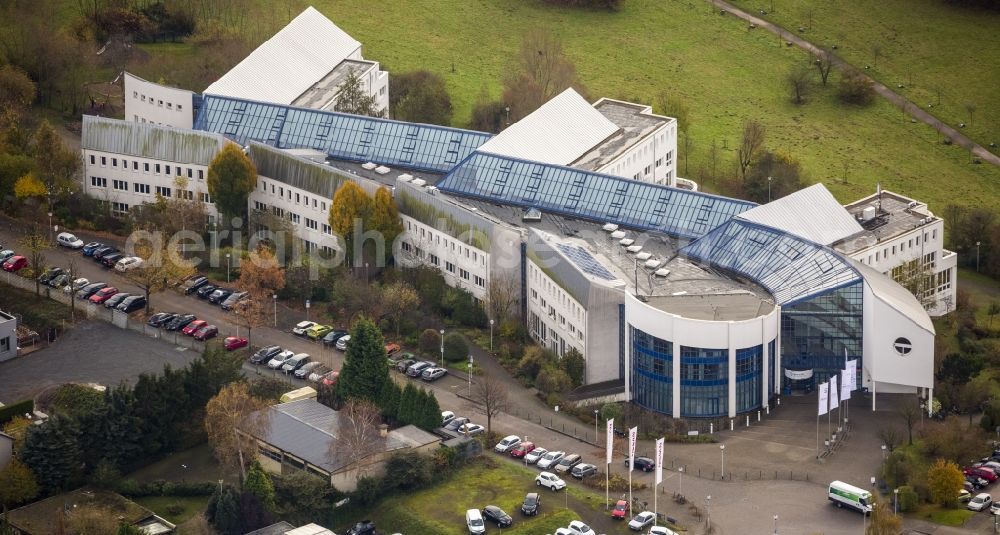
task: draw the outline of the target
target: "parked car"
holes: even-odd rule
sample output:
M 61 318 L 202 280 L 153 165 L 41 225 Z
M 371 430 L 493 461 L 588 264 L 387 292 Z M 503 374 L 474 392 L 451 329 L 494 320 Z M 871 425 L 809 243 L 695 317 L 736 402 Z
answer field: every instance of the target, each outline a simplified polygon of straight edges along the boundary
M 485 432 L 485 428 L 481 425 L 476 424 L 472 423 L 465 423 L 457 429 L 458 434 L 468 436 L 475 436 L 481 434 Z
M 442 422 L 441 426 L 443 427 L 455 419 L 456 415 L 451 411 L 442 411 Z
M 527 464 L 535 464 L 543 457 L 550 452 L 545 448 L 536 446 L 536 447 L 525 455 L 524 459 Z
M 421 374 L 421 378 L 426 381 L 431 382 L 436 380 L 446 375 L 448 371 L 443 368 L 436 367 L 432 367 L 424 370 Z
M 385 350 L 387 355 L 391 355 L 401 350 L 401 348 L 399 344 L 393 342 L 385 343 Z
M 5 249 L 5 250 L 0 251 L 0 262 L 3 262 L 15 255 L 15 251 L 9 249 Z
M 986 487 L 990 483 L 982 478 L 978 477 L 974 475 L 966 475 L 965 480 L 972 486 L 974 490 L 978 490 Z
M 144 263 L 142 258 L 133 256 L 120 259 L 114 266 L 115 270 L 119 272 L 126 272 L 141 267 Z
M 140 295 L 134 295 L 124 299 L 115 309 L 126 313 L 130 313 L 146 307 L 147 303 L 146 298 Z
M 348 332 L 344 330 L 335 330 L 326 334 L 322 339 L 323 345 L 326 346 L 335 345 L 338 340 L 342 337 L 348 334 Z
M 207 283 L 198 288 L 195 293 L 199 299 L 206 299 L 219 287 L 210 283 Z
M 339 371 L 330 371 L 322 377 L 322 378 L 318 383 L 324 386 L 331 387 L 336 385 L 339 375 Z
M 186 335 L 192 336 L 196 332 L 209 323 L 205 320 L 194 320 L 182 329 L 182 333 Z
M 470 421 L 469 418 L 461 416 L 457 416 L 450 422 L 444 426 L 444 429 L 450 431 L 458 431 L 459 428 Z
M 77 292 L 76 297 L 80 299 L 87 299 L 95 293 L 103 288 L 107 287 L 107 283 L 101 282 L 97 282 L 95 283 L 91 283 L 87 285 L 82 288 Z
M 53 267 L 46 270 L 38 277 L 38 281 L 42 284 L 48 284 L 48 282 L 63 273 L 63 269 L 58 267 Z
M 986 493 L 980 493 L 970 500 L 966 507 L 969 509 L 975 511 L 981 511 L 990 507 L 993 502 L 990 494 Z
M 292 373 L 296 371 L 307 363 L 311 361 L 311 356 L 306 353 L 299 353 L 289 358 L 284 361 L 281 368 L 285 374 Z
M 538 493 L 531 492 L 531 493 L 526 494 L 521 506 L 521 511 L 523 515 L 530 516 L 537 515 L 540 505 L 540 498 Z
M 233 293 L 232 289 L 217 288 L 208 298 L 208 301 L 213 304 L 219 304 L 227 298 Z
M 110 254 L 118 253 L 119 251 L 116 247 L 107 245 L 97 249 L 93 252 L 92 259 L 97 262 L 102 261 L 104 257 Z
M 643 511 L 634 516 L 628 523 L 629 528 L 635 531 L 640 531 L 650 525 L 655 521 L 655 513 L 648 511 Z
M 346 351 L 348 344 L 351 339 L 351 335 L 347 334 L 338 339 L 335 345 L 336 349 L 342 351 Z
M 664 526 L 652 526 L 646 535 L 678 535 L 677 533 Z
M 218 335 L 218 327 L 214 325 L 206 325 L 196 331 L 193 335 L 194 339 L 201 341 L 205 341 Z
M 644 472 L 650 472 L 655 469 L 655 462 L 651 459 L 647 457 L 635 457 L 633 469 L 637 470 L 641 470 Z M 624 462 L 624 465 L 627 469 L 629 465 L 629 460 L 627 457 Z
M 175 318 L 178 315 L 174 313 L 164 312 L 153 314 L 147 321 L 147 325 L 158 328 L 163 327 Z
M 118 292 L 118 289 L 114 287 L 105 287 L 100 289 L 90 296 L 88 299 L 91 303 L 98 304 L 102 304 Z
M 411 377 L 421 377 L 422 372 L 426 369 L 434 367 L 434 363 L 426 361 L 422 361 L 413 364 L 407 369 L 406 374 Z
M 621 499 L 616 502 L 611 514 L 612 518 L 617 519 L 623 519 L 627 517 L 630 511 L 629 503 L 625 499 Z
M 595 465 L 586 463 L 580 463 L 573 467 L 570 473 L 574 478 L 579 479 L 595 475 L 597 472 L 597 468 Z
M 535 481 L 536 485 L 548 488 L 549 490 L 554 491 L 562 490 L 566 487 L 566 483 L 554 473 L 543 471 L 536 477 Z
M 2 267 L 3 270 L 9 272 L 16 272 L 22 269 L 28 265 L 27 257 L 16 255 L 9 258 L 3 262 Z
M 56 242 L 61 246 L 73 249 L 80 249 L 84 247 L 84 242 L 71 233 L 65 232 L 57 234 Z
M 494 451 L 498 453 L 508 453 L 512 449 L 517 446 L 521 443 L 521 438 L 516 435 L 509 435 L 501 440 L 501 441 L 494 446 Z
M 990 507 L 990 513 L 994 515 L 1000 515 L 1000 502 L 993 502 Z
M 509 451 L 511 457 L 518 458 L 524 458 L 528 453 L 532 452 L 535 448 L 534 443 L 530 442 L 521 442 Z
M 569 454 L 562 458 L 555 467 L 556 472 L 561 474 L 570 471 L 573 467 L 582 462 L 582 457 L 578 454 Z
M 316 361 L 308 362 L 302 366 L 294 372 L 294 376 L 301 379 L 306 379 L 312 372 L 316 368 L 322 364 Z
M 512 526 L 512 518 L 504 511 L 500 507 L 493 505 L 487 505 L 482 511 L 482 515 L 485 520 L 496 523 L 498 528 L 506 528 Z
M 466 513 L 466 523 L 470 534 L 475 535 L 485 534 L 486 530 L 485 525 L 481 512 L 477 509 L 469 509 Z
M 224 349 L 231 351 L 248 346 L 248 339 L 243 337 L 229 336 L 224 339 Z
M 60 288 L 64 286 L 72 281 L 72 277 L 68 272 L 64 272 L 59 275 L 51 279 L 47 283 L 47 285 L 53 288 Z
M 334 330 L 333 326 L 316 324 L 318 325 L 314 325 L 305 331 L 305 336 L 311 340 L 316 340 L 320 339 L 327 334 Z
M 234 292 L 219 304 L 223 310 L 230 310 L 241 302 L 248 297 L 248 292 Z
M 276 345 L 262 348 L 253 354 L 249 359 L 252 364 L 261 364 L 266 363 L 283 350 L 281 347 Z
M 542 456 L 537 462 L 537 466 L 541 469 L 545 469 L 554 468 L 562 459 L 565 455 L 565 452 L 559 451 L 551 451 Z
M 288 350 L 284 350 L 273 356 L 271 360 L 267 364 L 269 368 L 278 370 L 277 369 L 281 368 L 287 360 L 295 355 L 295 353 Z
M 405 373 L 409 367 L 418 361 L 414 359 L 404 359 L 397 362 L 395 366 L 396 370 L 402 373 Z
M 583 522 L 579 520 L 571 521 L 568 527 L 575 535 L 596 535 L 595 531 L 590 527 Z
M 182 329 L 196 319 L 196 316 L 192 314 L 179 314 L 167 323 L 165 327 L 166 331 L 177 331 Z
M 104 267 L 113 269 L 117 262 L 125 258 L 124 254 L 117 252 L 105 255 L 101 260 L 101 263 Z
M 89 279 L 81 277 L 74 279 L 71 283 L 64 286 L 63 291 L 66 293 L 73 293 L 77 292 L 81 289 L 91 283 L 90 282 Z
M 303 336 L 307 330 L 318 324 L 316 322 L 308 321 L 303 321 L 294 326 L 291 333 L 301 336 Z
M 120 292 L 115 294 L 108 299 L 104 303 L 105 308 L 114 308 L 123 301 L 132 295 L 124 292 Z
M 83 246 L 81 251 L 84 256 L 92 256 L 96 250 L 100 248 L 105 246 L 105 244 L 98 242 L 90 242 Z
M 346 533 L 346 535 L 376 535 L 375 523 L 370 520 L 362 520 L 349 529 Z
M 319 383 L 322 379 L 324 375 L 331 372 L 331 370 L 327 365 L 321 364 L 313 370 L 309 375 L 307 379 L 313 383 Z
M 969 467 L 962 471 L 966 475 L 973 475 L 985 479 L 991 483 L 997 480 L 998 478 L 997 474 L 992 469 L 985 467 Z
M 195 276 L 185 281 L 181 287 L 181 288 L 185 296 L 195 292 L 209 282 L 208 278 L 204 276 Z

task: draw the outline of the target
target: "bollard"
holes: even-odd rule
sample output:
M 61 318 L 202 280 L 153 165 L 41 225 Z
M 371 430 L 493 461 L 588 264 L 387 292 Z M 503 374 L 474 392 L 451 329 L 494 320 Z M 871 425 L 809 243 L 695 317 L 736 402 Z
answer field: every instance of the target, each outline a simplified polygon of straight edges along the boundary
M 749 427 L 749 415 L 747 415 L 746 418 L 746 427 Z
M 769 405 L 767 406 L 765 406 L 766 414 L 769 415 Z
M 761 420 L 761 411 L 758 410 L 757 415 L 757 421 L 760 422 Z
M 710 434 L 713 434 L 713 425 L 714 425 L 711 421 L 710 423 Z
M 780 406 L 781 404 L 781 399 L 779 396 L 777 399 L 777 405 Z
M 730 430 L 733 431 L 734 427 L 734 422 L 731 418 L 730 423 Z

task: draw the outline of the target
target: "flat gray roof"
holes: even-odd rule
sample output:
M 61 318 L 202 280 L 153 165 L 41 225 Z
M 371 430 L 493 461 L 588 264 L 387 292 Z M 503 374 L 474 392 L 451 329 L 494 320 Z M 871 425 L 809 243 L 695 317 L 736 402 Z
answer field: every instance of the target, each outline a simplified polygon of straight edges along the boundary
M 671 118 L 659 116 L 648 113 L 649 107 L 642 105 L 614 100 L 604 99 L 594 104 L 595 109 L 613 123 L 618 126 L 619 130 L 597 145 L 568 166 L 591 171 L 598 170 L 630 148 L 661 126 L 674 120 Z
M 925 224 L 920 221 L 938 219 L 929 213 L 923 203 L 917 203 L 911 208 L 911 204 L 916 202 L 911 199 L 891 192 L 883 191 L 881 195 L 880 209 L 876 209 L 876 218 L 867 222 L 859 221 L 864 230 L 832 244 L 836 250 L 849 255 L 874 245 L 880 242 L 906 233 Z M 865 208 L 879 204 L 877 194 L 857 201 L 845 207 L 851 215 L 857 219 L 862 215 Z
M 339 93 L 339 88 L 353 68 L 359 77 L 375 66 L 375 61 L 346 59 L 336 66 L 327 74 L 292 102 L 291 106 L 304 107 L 316 109 L 327 109 L 323 107 Z

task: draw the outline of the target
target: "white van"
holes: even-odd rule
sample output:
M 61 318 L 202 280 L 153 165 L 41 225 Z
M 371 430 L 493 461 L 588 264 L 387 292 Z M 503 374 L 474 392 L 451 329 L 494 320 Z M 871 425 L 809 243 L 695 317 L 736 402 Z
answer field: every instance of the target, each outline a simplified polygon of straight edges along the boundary
M 84 242 L 71 233 L 64 232 L 57 235 L 57 243 L 62 246 L 74 249 L 79 249 L 84 246 Z
M 473 535 L 478 535 L 486 532 L 485 524 L 481 512 L 477 509 L 469 509 L 466 513 L 466 521 L 469 532 Z
M 840 481 L 834 481 L 829 485 L 828 494 L 828 499 L 838 507 L 842 507 L 846 506 L 864 513 L 870 513 L 872 510 L 872 497 L 871 493 L 865 490 Z

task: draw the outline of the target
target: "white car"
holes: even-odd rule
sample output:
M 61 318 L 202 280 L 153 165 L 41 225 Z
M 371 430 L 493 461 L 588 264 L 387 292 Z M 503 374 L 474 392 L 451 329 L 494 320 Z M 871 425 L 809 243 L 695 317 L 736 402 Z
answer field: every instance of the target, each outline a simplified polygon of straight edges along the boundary
M 57 243 L 62 246 L 74 249 L 80 249 L 84 246 L 84 242 L 78 238 L 74 234 L 63 232 L 65 233 L 60 233 L 57 237 Z
M 628 526 L 631 530 L 640 531 L 647 526 L 652 525 L 655 519 L 655 513 L 648 511 L 644 511 L 637 514 L 633 519 L 629 521 Z
M 466 517 L 467 527 L 470 533 L 470 534 L 477 535 L 482 534 L 486 532 L 485 524 L 481 512 L 477 509 L 469 509 L 466 513 Z
M 349 342 L 352 336 L 349 335 L 345 335 L 338 339 L 335 345 L 336 349 L 342 351 L 346 351 Z
M 565 456 L 565 452 L 559 451 L 551 451 L 542 456 L 537 462 L 537 466 L 541 469 L 547 469 L 556 465 Z
M 268 362 L 268 367 L 272 369 L 280 369 L 285 363 L 289 359 L 293 357 L 296 354 L 290 350 L 286 350 L 279 353 Z
M 576 535 L 597 535 L 595 531 L 583 522 L 578 520 L 573 520 L 568 526 L 571 531 Z
M 143 264 L 143 259 L 139 257 L 127 257 L 118 261 L 115 265 L 115 270 L 121 272 L 125 272 L 137 268 L 141 267 Z
M 555 530 L 554 535 L 575 535 L 573 531 L 568 528 L 564 528 L 560 527 Z
M 564 489 L 566 487 L 566 483 L 560 478 L 557 475 L 550 472 L 542 472 L 536 477 L 535 481 L 536 485 L 546 487 L 552 491 L 556 491 Z
M 89 279 L 80 277 L 74 280 L 71 284 L 67 284 L 62 290 L 66 293 L 74 293 L 90 283 Z
M 295 326 L 292 330 L 293 334 L 303 336 L 308 329 L 318 324 L 316 322 L 308 321 L 302 321 Z
M 992 499 L 989 493 L 980 493 L 970 500 L 967 506 L 969 510 L 977 511 L 981 511 L 990 507 L 992 503 Z
M 524 459 L 527 464 L 534 464 L 538 462 L 543 456 L 550 452 L 546 449 L 541 447 L 537 447 L 525 455 Z
M 515 435 L 511 435 L 506 437 L 502 440 L 495 446 L 494 451 L 498 453 L 508 453 L 512 449 L 517 446 L 521 443 L 521 438 Z
M 446 425 L 456 418 L 455 414 L 451 411 L 442 411 L 442 427 Z
M 677 535 L 677 533 L 663 526 L 654 526 L 649 529 L 648 535 Z
M 460 435 L 469 436 L 473 436 L 481 434 L 485 432 L 485 427 L 477 424 L 471 423 L 466 423 L 459 427 L 456 432 Z

